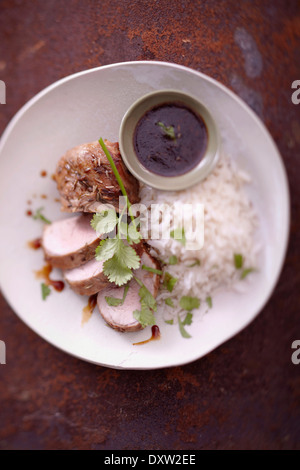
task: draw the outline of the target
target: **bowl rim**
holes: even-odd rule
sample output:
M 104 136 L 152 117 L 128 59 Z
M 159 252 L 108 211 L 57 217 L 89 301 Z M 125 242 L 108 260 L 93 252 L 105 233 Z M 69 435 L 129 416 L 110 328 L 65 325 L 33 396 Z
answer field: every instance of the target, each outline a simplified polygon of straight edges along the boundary
M 160 89 L 145 94 L 132 103 L 125 113 L 122 119 L 119 130 L 119 144 L 121 156 L 124 163 L 128 169 L 138 180 L 151 187 L 165 191 L 177 191 L 187 189 L 203 180 L 209 175 L 216 165 L 219 159 L 221 150 L 221 139 L 219 130 L 215 120 L 207 107 L 199 100 L 190 93 L 185 92 L 170 88 L 171 89 Z M 206 148 L 203 156 L 198 164 L 186 173 L 176 176 L 165 176 L 150 171 L 140 162 L 134 149 L 133 140 L 134 131 L 139 121 L 145 113 L 153 108 L 167 102 L 177 102 L 183 104 L 203 119 L 206 127 L 208 140 Z

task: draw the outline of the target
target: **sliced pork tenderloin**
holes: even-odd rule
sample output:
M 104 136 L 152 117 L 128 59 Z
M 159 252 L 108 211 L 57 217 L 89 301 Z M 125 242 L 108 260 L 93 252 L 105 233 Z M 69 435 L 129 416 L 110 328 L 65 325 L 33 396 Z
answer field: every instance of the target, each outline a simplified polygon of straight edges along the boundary
M 119 205 L 119 198 L 122 194 L 109 162 L 98 141 L 81 145 L 67 151 L 65 155 L 61 158 L 57 166 L 55 175 L 54 175 L 61 198 L 61 210 L 67 212 L 97 212 L 102 204 L 112 204 L 118 211 Z M 126 168 L 120 155 L 118 143 L 112 143 L 106 140 L 105 143 L 113 159 L 124 184 L 128 197 L 132 204 L 139 202 L 139 182 Z
M 111 284 L 108 279 L 103 273 L 103 262 L 93 259 L 85 264 L 76 268 L 70 270 L 64 271 L 64 277 L 67 282 L 70 286 L 77 294 L 82 295 L 88 295 L 88 296 L 96 294 L 106 288 Z
M 96 249 L 99 243 L 99 235 L 92 228 L 90 224 L 92 215 L 78 215 L 80 216 L 70 217 L 66 219 L 57 221 L 47 226 L 44 230 L 42 240 L 42 245 L 44 252 L 45 260 L 54 267 L 65 270 L 75 268 L 82 265 L 94 258 Z
M 133 313 L 136 310 L 140 310 L 141 308 L 139 292 L 140 288 L 139 284 L 133 279 L 129 282 L 129 288 L 125 300 L 123 304 L 115 307 L 107 304 L 106 297 L 111 297 L 119 299 L 123 298 L 125 287 L 109 287 L 99 292 L 97 302 L 100 313 L 104 319 L 112 328 L 122 332 L 132 332 L 142 329 L 142 325 L 134 318 Z M 140 279 L 150 292 L 156 298 L 158 292 L 160 281 L 160 275 L 142 269 L 142 265 L 155 269 L 160 269 L 159 263 L 154 257 L 150 255 L 147 249 L 143 249 L 143 253 L 139 248 L 141 259 L 141 267 L 133 273 L 139 279 Z

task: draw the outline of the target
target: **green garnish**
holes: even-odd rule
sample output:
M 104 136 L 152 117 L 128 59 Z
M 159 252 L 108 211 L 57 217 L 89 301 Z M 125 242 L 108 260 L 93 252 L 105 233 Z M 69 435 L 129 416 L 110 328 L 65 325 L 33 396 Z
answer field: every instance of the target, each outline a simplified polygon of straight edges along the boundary
M 48 285 L 47 285 L 43 283 L 41 284 L 42 298 L 45 301 L 50 294 L 51 294 L 51 290 Z
M 236 269 L 242 269 L 244 264 L 244 259 L 242 255 L 240 254 L 234 254 L 234 262 Z M 244 268 L 242 272 L 240 277 L 242 280 L 246 278 L 248 275 L 249 274 L 256 270 L 255 269 L 250 267 L 251 268 Z
M 180 307 L 185 310 L 189 311 L 189 312 L 200 307 L 200 301 L 198 298 L 189 296 L 182 296 L 180 300 Z
M 108 277 L 109 281 L 121 286 L 130 281 L 133 276 L 132 269 L 138 269 L 140 266 L 140 258 L 134 249 L 130 244 L 137 243 L 141 240 L 137 235 L 136 225 L 134 223 L 134 230 L 130 232 L 130 228 L 127 223 L 123 222 L 123 217 L 126 207 L 125 205 L 119 218 L 114 210 L 105 210 L 100 213 L 94 214 L 91 225 L 97 232 L 103 235 L 107 235 L 117 228 L 117 232 L 114 238 L 106 238 L 101 240 L 99 245 L 96 250 L 96 260 L 104 262 L 103 267 L 104 274 Z M 133 234 L 134 240 L 130 237 L 129 233 Z M 126 240 L 121 236 L 126 234 Z
M 121 299 L 119 298 L 109 297 L 105 297 L 105 299 L 108 305 L 114 307 L 123 305 L 127 295 L 129 288 L 129 284 L 127 284 L 124 289 L 123 297 Z
M 209 308 L 212 308 L 212 299 L 210 296 L 206 298 L 206 302 Z
M 178 280 L 178 279 L 173 277 L 170 273 L 166 272 L 164 278 L 163 284 L 169 292 L 172 292 L 176 283 Z
M 234 254 L 234 262 L 236 269 L 240 269 L 244 266 L 243 265 L 244 260 L 242 255 L 240 254 Z
M 169 262 L 168 264 L 171 265 L 176 265 L 178 263 L 178 259 L 177 256 L 173 255 L 171 257 L 170 255 Z
M 146 270 L 146 271 L 156 274 L 161 275 L 164 273 L 160 270 L 149 267 L 145 265 L 142 265 L 142 269 Z
M 40 220 L 45 223 L 50 225 L 51 223 L 42 213 L 42 212 L 44 209 L 44 207 L 40 207 L 42 208 L 37 209 L 35 214 L 32 216 L 34 220 Z
M 249 274 L 253 272 L 254 271 L 256 270 L 253 268 L 247 268 L 243 270 L 241 275 L 241 279 L 245 279 L 248 275 Z
M 131 210 L 131 206 L 125 187 L 121 177 L 117 169 L 113 159 L 110 154 L 102 138 L 100 138 L 99 141 L 100 145 L 102 148 L 111 166 L 113 172 L 120 187 L 122 193 L 126 200 L 126 203 L 128 208 L 129 214 L 132 220 L 133 221 L 134 221 L 134 217 Z
M 191 268 L 196 266 L 200 266 L 201 264 L 200 260 L 195 260 L 192 264 L 187 266 L 187 267 Z
M 149 326 L 153 326 L 156 322 L 154 314 L 157 310 L 157 304 L 155 299 L 151 293 L 143 283 L 138 278 L 134 277 L 136 281 L 141 287 L 139 291 L 140 300 L 141 306 L 141 310 L 135 310 L 133 313 L 134 318 L 144 327 Z
M 133 276 L 132 269 L 138 269 L 140 265 L 140 258 L 131 246 L 125 245 L 124 240 L 120 239 L 118 234 L 116 239 L 112 239 L 108 238 L 101 241 L 96 251 L 96 259 L 99 261 L 104 261 L 103 268 L 103 272 L 108 278 L 110 282 L 113 282 L 119 286 L 126 284 Z
M 103 211 L 104 212 L 94 214 L 94 216 L 91 222 L 91 225 L 94 230 L 100 234 L 106 234 L 112 232 L 115 228 L 118 222 L 118 218 L 115 210 L 111 209 Z
M 135 310 L 133 313 L 134 318 L 141 324 L 144 329 L 147 326 L 151 326 L 155 325 L 156 321 L 152 311 L 142 300 L 141 303 L 141 310 Z
M 172 325 L 174 324 L 174 320 L 172 319 L 168 320 L 165 320 L 166 325 L 167 324 Z
M 163 131 L 166 136 L 167 137 L 175 141 L 176 141 L 176 137 L 175 130 L 173 126 L 166 126 L 162 121 L 158 122 L 155 124 L 162 128 Z
M 165 299 L 165 304 L 173 308 L 174 308 L 174 304 L 171 298 L 169 297 Z
M 184 246 L 186 245 L 186 240 L 184 228 L 177 228 L 173 230 L 170 233 L 171 238 L 172 238 L 180 243 Z
M 141 310 L 135 310 L 133 313 L 134 318 L 141 323 L 142 327 L 151 326 L 156 323 L 154 313 L 157 309 L 157 304 L 155 299 L 151 293 L 139 279 L 133 276 L 133 271 L 140 267 L 141 260 L 135 250 L 131 245 L 140 243 L 142 236 L 137 227 L 140 223 L 139 218 L 135 219 L 132 213 L 130 202 L 127 195 L 125 187 L 114 162 L 102 138 L 100 138 L 99 142 L 110 164 L 119 185 L 122 193 L 126 200 L 126 204 L 123 209 L 122 213 L 118 216 L 113 210 L 105 210 L 101 213 L 95 214 L 91 223 L 92 227 L 99 233 L 101 233 L 102 239 L 96 250 L 96 259 L 103 262 L 103 273 L 108 277 L 109 281 L 114 283 L 119 286 L 127 284 L 124 291 L 123 299 L 116 299 L 112 297 L 106 297 L 106 300 L 109 305 L 116 306 L 123 304 L 129 288 L 128 283 L 133 277 L 140 286 L 139 293 Z M 123 219 L 123 218 L 126 206 L 132 222 L 129 226 Z M 117 231 L 114 238 L 107 237 L 113 230 Z M 106 238 L 102 238 L 105 234 Z
M 178 319 L 179 329 L 182 336 L 182 337 L 187 338 L 191 338 L 191 335 L 186 331 L 184 327 L 187 325 L 191 325 L 193 316 L 192 313 L 188 312 L 186 315 L 185 319 L 183 321 L 181 320 L 179 315 L 178 314 Z

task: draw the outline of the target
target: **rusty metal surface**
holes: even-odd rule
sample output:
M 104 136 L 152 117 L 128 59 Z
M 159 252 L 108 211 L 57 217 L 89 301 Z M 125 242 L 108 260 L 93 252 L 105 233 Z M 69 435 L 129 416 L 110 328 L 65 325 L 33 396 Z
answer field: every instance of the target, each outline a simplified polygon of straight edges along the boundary
M 244 331 L 203 359 L 186 366 L 150 372 L 140 371 L 115 371 L 86 364 L 64 354 L 44 342 L 19 321 L 0 295 L 0 338 L 8 344 L 7 365 L 0 367 L 0 449 L 293 449 L 300 448 L 300 367 L 291 363 L 291 343 L 300 337 L 299 312 L 299 276 L 300 124 L 299 119 L 300 107 L 291 103 L 291 83 L 300 77 L 300 4 L 295 0 L 234 1 L 200 0 L 152 1 L 122 0 L 84 1 L 0 0 L 0 78 L 7 84 L 7 105 L 0 105 L 0 133 L 19 108 L 36 93 L 59 78 L 84 69 L 116 62 L 135 60 L 163 60 L 186 65 L 218 79 L 242 97 L 263 119 L 280 149 L 288 172 L 292 198 L 292 214 L 291 237 L 286 262 L 274 295 L 258 318 Z

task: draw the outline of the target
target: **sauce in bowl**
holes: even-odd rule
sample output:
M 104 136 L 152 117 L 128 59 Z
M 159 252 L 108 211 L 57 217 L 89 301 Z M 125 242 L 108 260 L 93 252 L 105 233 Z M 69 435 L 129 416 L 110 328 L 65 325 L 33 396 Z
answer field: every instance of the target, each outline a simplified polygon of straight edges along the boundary
M 183 104 L 174 102 L 159 105 L 154 107 L 146 112 L 137 123 L 133 137 L 134 148 L 138 159 L 143 166 L 149 171 L 158 175 L 165 176 L 180 176 L 190 171 L 197 166 L 205 154 L 208 142 L 208 132 L 204 121 L 200 116 Z

